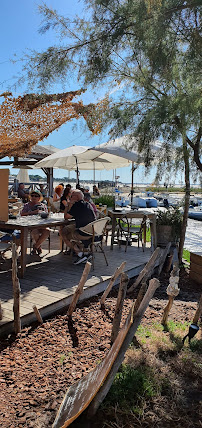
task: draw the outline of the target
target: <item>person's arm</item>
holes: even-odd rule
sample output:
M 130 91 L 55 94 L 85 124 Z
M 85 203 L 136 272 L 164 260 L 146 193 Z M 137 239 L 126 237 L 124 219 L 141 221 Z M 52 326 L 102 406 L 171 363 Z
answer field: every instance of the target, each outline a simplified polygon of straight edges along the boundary
M 32 211 L 30 209 L 28 205 L 29 204 L 25 204 L 21 212 L 21 216 L 36 215 L 38 214 L 39 210 L 38 208 Z
M 68 203 L 66 207 L 65 206 L 64 215 L 64 219 L 69 219 L 73 218 L 73 215 L 69 213 L 71 212 L 68 211 L 70 211 L 73 205 L 72 203 Z
M 21 212 L 21 216 L 36 215 L 40 212 L 39 211 L 37 208 L 37 210 L 26 212 L 21 211 L 23 212 Z
M 53 196 L 53 202 L 58 202 L 60 199 L 57 193 L 55 192 Z

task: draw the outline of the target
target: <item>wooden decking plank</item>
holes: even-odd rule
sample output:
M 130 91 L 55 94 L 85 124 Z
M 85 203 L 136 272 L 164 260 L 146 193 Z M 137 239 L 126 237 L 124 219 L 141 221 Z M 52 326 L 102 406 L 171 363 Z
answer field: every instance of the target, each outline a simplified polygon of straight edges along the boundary
M 20 301 L 20 312 L 22 315 L 27 314 L 30 310 L 32 313 L 33 307 L 32 309 L 34 302 L 32 303 L 28 302 L 24 302 Z M 9 301 L 7 301 L 5 305 L 5 308 L 8 309 L 12 310 L 13 308 L 13 302 Z M 39 308 L 42 307 L 44 306 L 42 305 L 38 304 Z M 4 308 L 4 303 L 2 306 L 3 310 Z
M 51 289 L 51 291 L 44 283 L 43 285 L 39 285 L 34 287 L 34 290 L 38 293 L 44 295 L 54 296 L 58 295 L 62 297 L 61 298 L 66 296 L 66 289 L 58 290 L 56 287 L 55 291 Z M 26 283 L 21 286 L 21 290 L 22 294 L 27 293 L 28 291 L 33 289 L 33 282 L 31 281 L 26 281 Z
M 56 310 L 66 307 L 71 300 L 71 296 L 74 292 L 79 282 L 85 265 L 74 266 L 69 257 L 61 253 L 57 250 L 51 248 L 51 254 L 44 251 L 42 260 L 33 260 L 32 256 L 27 256 L 27 267 L 24 279 L 20 279 L 21 294 L 20 310 L 23 324 L 36 320 L 32 308 L 35 303 L 43 316 L 48 315 Z M 102 254 L 96 254 L 95 265 L 95 271 L 91 270 L 82 295 L 82 299 L 87 298 L 104 290 L 108 280 L 120 263 L 125 260 L 127 261 L 126 268 L 127 273 L 134 272 L 147 262 L 151 255 L 151 251 L 147 247 L 144 253 L 137 246 L 129 247 L 126 253 L 122 247 L 120 251 L 116 246 L 113 251 L 109 251 L 109 247 L 105 247 L 107 258 L 110 266 L 106 266 L 104 258 Z M 13 319 L 12 280 L 10 266 L 10 260 L 7 264 L 8 271 L 0 271 L 0 300 L 2 300 L 3 315 L 3 319 L 0 324 L 0 333 L 11 329 L 13 325 Z M 53 236 L 53 241 L 57 244 L 58 236 Z

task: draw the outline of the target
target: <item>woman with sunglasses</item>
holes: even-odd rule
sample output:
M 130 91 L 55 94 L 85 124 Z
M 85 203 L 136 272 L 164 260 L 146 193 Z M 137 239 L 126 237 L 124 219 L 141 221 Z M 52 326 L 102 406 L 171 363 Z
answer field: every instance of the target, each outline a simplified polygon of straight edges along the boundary
M 42 211 L 48 213 L 47 206 L 41 202 L 43 199 L 41 192 L 38 190 L 32 190 L 30 193 L 30 201 L 24 205 L 24 206 L 21 212 L 21 216 L 33 215 L 37 215 L 38 213 Z M 47 229 L 34 229 L 31 231 L 31 235 L 34 242 L 33 248 L 31 253 L 32 255 L 36 254 L 40 255 L 42 252 L 41 244 L 46 240 L 49 235 L 49 230 Z

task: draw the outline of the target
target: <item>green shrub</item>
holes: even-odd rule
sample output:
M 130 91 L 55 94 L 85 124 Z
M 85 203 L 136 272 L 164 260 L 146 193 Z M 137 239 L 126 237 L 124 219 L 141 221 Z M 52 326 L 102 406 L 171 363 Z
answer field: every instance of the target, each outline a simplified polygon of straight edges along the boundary
M 190 262 L 190 251 L 189 251 L 185 249 L 183 249 L 183 257 L 189 264 Z
M 97 204 L 107 205 L 107 207 L 113 207 L 114 205 L 114 196 L 110 194 L 104 194 L 99 197 L 94 199 L 94 202 L 97 206 Z
M 157 226 L 160 225 L 168 225 L 173 227 L 173 232 L 176 239 L 180 238 L 181 231 L 182 225 L 182 213 L 178 207 L 170 207 L 165 211 L 158 210 L 156 213 L 157 214 L 156 221 Z
M 145 366 L 139 367 L 135 369 L 129 366 L 130 365 L 123 364 L 120 369 L 120 370 L 116 375 L 112 386 L 103 404 L 115 406 L 118 402 L 121 409 L 132 408 L 135 404 L 143 399 L 150 398 L 156 395 L 158 391 L 158 386 L 155 380 L 154 374 L 151 369 Z

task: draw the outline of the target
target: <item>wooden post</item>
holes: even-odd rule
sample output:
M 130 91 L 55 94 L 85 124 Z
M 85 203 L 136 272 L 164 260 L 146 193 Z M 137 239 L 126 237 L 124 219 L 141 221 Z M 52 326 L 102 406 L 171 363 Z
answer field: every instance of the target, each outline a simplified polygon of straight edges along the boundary
M 158 246 L 156 249 L 149 260 L 140 273 L 136 280 L 129 289 L 127 293 L 131 293 L 135 288 L 137 288 L 141 281 L 144 279 L 144 283 L 145 281 L 145 277 L 148 277 L 149 274 L 152 274 L 153 271 L 157 260 L 160 255 L 161 250 Z
M 127 285 L 129 280 L 127 275 L 125 273 L 121 273 L 120 284 L 117 299 L 114 318 L 113 321 L 113 323 L 111 337 L 111 344 L 113 344 L 118 334 L 119 329 L 120 325 L 123 307 L 124 300 L 126 295 Z
M 89 419 L 94 416 L 98 408 L 106 396 L 113 382 L 115 376 L 118 370 L 124 359 L 126 350 L 130 344 L 141 321 L 143 315 L 152 297 L 155 292 L 157 287 L 159 287 L 160 283 L 155 277 L 154 279 L 150 280 L 148 289 L 137 311 L 134 315 L 132 325 L 131 325 L 122 345 L 118 355 L 111 369 L 109 374 L 98 392 L 94 398 L 89 406 L 87 416 Z
M 34 305 L 33 308 L 35 314 L 38 321 L 38 322 L 42 324 L 43 322 L 43 320 L 39 311 L 37 307 Z
M 195 315 L 193 319 L 193 324 L 197 324 L 202 313 L 202 293 L 201 295 L 198 307 L 196 311 Z
M 92 264 L 88 262 L 87 261 L 82 275 L 78 286 L 76 291 L 75 292 L 73 296 L 73 298 L 68 310 L 68 316 L 71 317 L 73 312 L 74 311 L 79 297 L 82 293 L 83 289 L 84 286 L 91 268 Z
M 14 322 L 14 329 L 16 336 L 21 330 L 20 309 L 20 285 L 19 280 L 17 276 L 17 255 L 16 244 L 12 242 L 12 274 L 13 294 L 13 298 L 14 302 L 13 302 Z
M 122 262 L 122 263 L 116 270 L 114 274 L 111 278 L 109 283 L 101 298 L 100 302 L 101 306 L 103 306 L 106 298 L 111 290 L 113 286 L 114 283 L 118 277 L 125 267 L 126 263 L 127 262 Z
M 168 303 L 164 309 L 163 317 L 162 320 L 162 324 L 165 326 L 167 323 L 168 315 L 171 309 L 173 304 L 174 298 L 173 296 L 169 296 Z
M 0 301 L 0 320 L 2 320 L 3 316 L 2 308 L 1 303 Z

